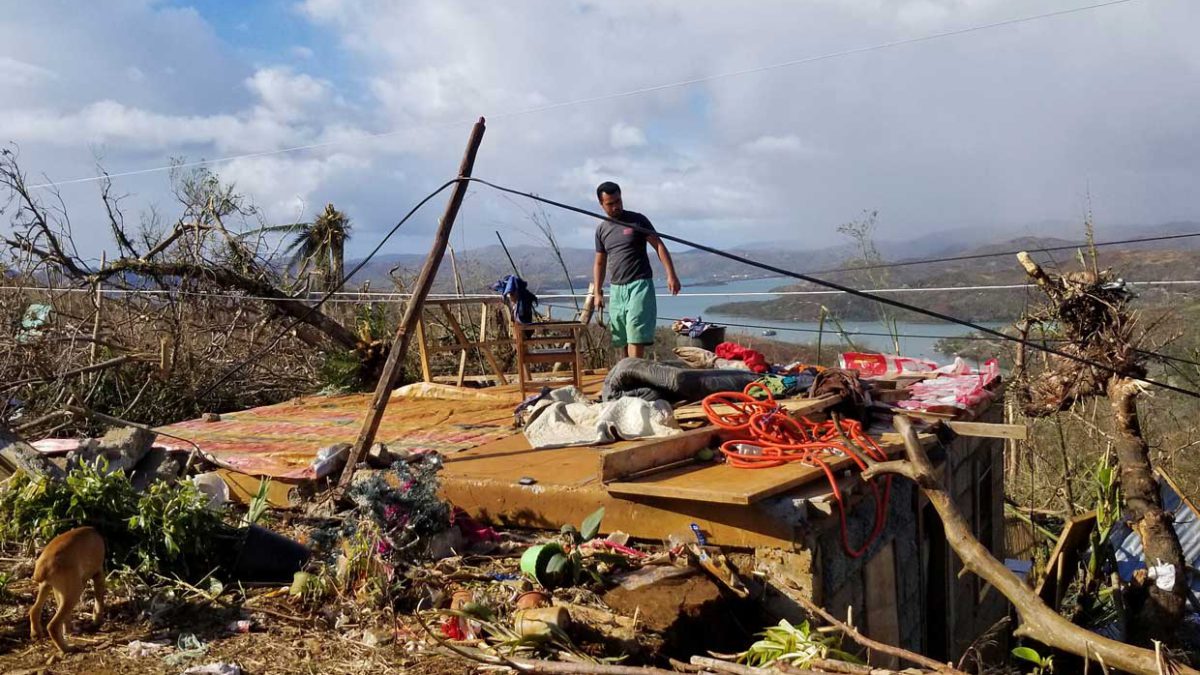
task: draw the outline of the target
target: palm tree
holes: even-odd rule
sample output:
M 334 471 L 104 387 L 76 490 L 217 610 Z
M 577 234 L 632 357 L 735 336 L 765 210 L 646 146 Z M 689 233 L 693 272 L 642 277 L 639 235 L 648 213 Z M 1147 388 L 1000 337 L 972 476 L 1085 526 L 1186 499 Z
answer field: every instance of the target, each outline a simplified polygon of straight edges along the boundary
M 325 209 L 312 223 L 298 223 L 292 226 L 296 234 L 284 251 L 285 255 L 290 255 L 289 267 L 298 267 L 297 277 L 303 277 L 306 273 L 322 278 L 324 290 L 332 290 L 342 283 L 344 272 L 344 256 L 345 244 L 350 235 L 350 220 L 330 203 L 326 205 Z

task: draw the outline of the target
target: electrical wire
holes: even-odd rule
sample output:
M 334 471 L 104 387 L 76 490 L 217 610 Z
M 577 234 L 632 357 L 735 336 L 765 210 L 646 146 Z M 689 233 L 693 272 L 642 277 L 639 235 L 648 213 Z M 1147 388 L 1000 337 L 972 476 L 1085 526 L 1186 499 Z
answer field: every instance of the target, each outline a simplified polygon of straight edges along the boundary
M 1110 366 L 1021 337 L 1009 335 L 985 326 L 940 312 L 865 292 L 840 284 L 754 260 L 750 258 L 635 224 L 616 221 L 607 216 L 533 194 L 502 186 L 480 178 L 471 177 L 466 180 L 482 184 L 502 192 L 521 196 L 565 210 L 619 225 L 652 236 L 671 241 L 780 275 L 797 279 L 821 286 L 841 291 L 853 296 L 971 328 L 981 333 L 1010 341 L 1120 376 L 1133 378 L 1151 385 L 1195 398 L 1200 398 L 1200 392 L 1175 386 L 1168 383 L 1128 374 Z
M 1093 10 L 1129 3 L 1138 0 L 1109 0 L 1109 1 L 919 36 L 749 68 L 604 94 L 556 102 L 513 111 L 489 114 L 488 118 L 493 120 L 511 118 L 604 101 L 631 97 L 731 78 L 793 67 L 853 55 L 913 44 Z M 208 160 L 200 160 L 59 181 L 54 181 L 28 186 L 28 189 L 40 189 L 141 175 L 177 169 L 228 163 L 241 159 L 259 158 L 299 151 L 329 147 L 353 140 L 365 140 L 385 138 L 418 128 L 428 128 L 473 123 L 473 119 L 465 120 L 433 122 L 380 132 L 366 133 L 354 139 L 344 138 L 271 150 L 245 153 Z
M 905 261 L 848 267 L 830 268 L 808 272 L 814 274 L 882 269 L 908 266 L 983 259 L 993 257 L 1014 256 L 1023 251 L 1018 250 L 1000 252 L 975 254 Z M 1183 234 L 1158 236 L 1101 242 L 1096 242 L 1090 246 L 1098 247 L 1175 240 L 1187 238 L 1200 237 L 1200 232 Z M 1089 245 L 1085 242 L 1076 244 L 1037 248 L 1037 252 L 1052 252 L 1077 249 Z
M 975 292 L 1002 290 L 1023 290 L 1036 288 L 1035 284 L 995 284 L 987 285 L 928 287 L 905 287 L 861 289 L 865 293 Z M 188 295 L 253 300 L 276 301 L 277 297 L 258 296 L 234 293 L 159 289 L 100 288 L 100 292 L 106 295 Z M 664 298 L 677 297 L 748 297 L 763 296 L 782 297 L 845 294 L 842 290 L 813 290 L 809 291 L 758 291 L 681 293 L 677 294 L 656 293 L 656 297 Z M 414 294 L 405 292 L 381 292 L 350 291 L 333 293 L 337 301 L 361 302 L 381 301 L 400 302 Z M 1124 281 L 1126 286 L 1155 286 L 1200 285 L 1200 279 L 1192 280 L 1166 280 Z M 23 286 L 11 289 L 26 292 L 96 293 L 92 288 L 59 288 Z M 441 293 L 427 296 L 436 299 L 481 299 L 495 297 L 487 294 L 460 294 Z M 557 293 L 538 296 L 543 298 L 558 299 L 587 298 L 586 293 Z M 307 298 L 320 298 L 324 293 L 310 292 Z M 302 299 L 302 296 L 292 296 L 292 299 Z

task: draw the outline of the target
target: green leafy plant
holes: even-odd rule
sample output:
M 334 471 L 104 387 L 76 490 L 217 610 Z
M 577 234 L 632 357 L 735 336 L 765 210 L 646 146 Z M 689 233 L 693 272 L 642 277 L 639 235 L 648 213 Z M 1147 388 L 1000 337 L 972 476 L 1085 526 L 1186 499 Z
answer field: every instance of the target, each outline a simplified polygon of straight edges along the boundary
M 777 662 L 782 662 L 801 668 L 808 667 L 814 659 L 833 659 L 856 663 L 862 663 L 855 656 L 841 649 L 841 639 L 839 634 L 826 634 L 812 627 L 807 620 L 795 626 L 786 620 L 781 620 L 777 625 L 768 628 L 759 634 L 761 638 L 740 655 L 739 660 L 751 666 L 765 667 Z
M 42 545 L 60 533 L 79 526 L 93 526 L 105 537 L 109 567 L 129 566 L 148 573 L 155 572 L 193 578 L 204 575 L 224 562 L 224 556 L 237 547 L 238 531 L 207 507 L 208 498 L 190 483 L 155 483 L 143 495 L 136 492 L 124 472 L 107 473 L 102 462 L 77 466 L 61 481 L 16 474 L 0 492 L 0 536 L 5 540 Z
M 265 513 L 269 506 L 267 496 L 271 482 L 270 478 L 264 476 L 260 481 L 257 491 L 250 501 L 244 520 L 245 525 L 256 525 Z
M 1014 657 L 1033 664 L 1032 675 L 1044 675 L 1048 673 L 1053 673 L 1053 656 L 1042 657 L 1039 653 L 1031 648 L 1022 646 L 1014 648 L 1011 652 Z

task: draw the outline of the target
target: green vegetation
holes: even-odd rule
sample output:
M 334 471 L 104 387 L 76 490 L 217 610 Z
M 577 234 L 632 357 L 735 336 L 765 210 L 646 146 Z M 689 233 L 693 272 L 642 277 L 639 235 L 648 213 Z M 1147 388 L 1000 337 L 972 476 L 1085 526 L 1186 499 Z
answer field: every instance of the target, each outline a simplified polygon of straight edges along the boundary
M 97 466 L 84 464 L 72 470 L 62 482 L 16 474 L 0 492 L 0 535 L 5 541 L 43 545 L 58 534 L 80 526 L 94 526 L 106 539 L 108 563 L 112 568 L 129 567 L 140 573 L 177 575 L 183 578 L 199 578 L 231 562 L 225 556 L 241 538 L 238 530 L 224 521 L 221 513 L 208 508 L 208 497 L 190 482 L 171 483 L 157 482 L 142 494 L 136 492 L 124 472 L 106 473 L 102 462 Z M 223 538 L 229 545 L 220 545 Z
M 863 663 L 853 655 L 840 649 L 841 637 L 839 633 L 826 633 L 811 627 L 807 620 L 795 626 L 786 620 L 781 620 L 778 625 L 770 627 L 760 633 L 761 639 L 755 642 L 741 655 L 739 660 L 753 667 L 766 667 L 779 661 L 794 667 L 807 668 L 814 659 L 834 659 L 857 664 Z

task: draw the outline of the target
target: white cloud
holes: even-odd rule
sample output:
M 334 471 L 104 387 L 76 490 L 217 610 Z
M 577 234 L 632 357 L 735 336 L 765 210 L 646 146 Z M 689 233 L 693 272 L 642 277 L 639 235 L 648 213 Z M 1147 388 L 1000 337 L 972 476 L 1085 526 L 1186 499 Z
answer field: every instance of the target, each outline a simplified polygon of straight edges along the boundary
M 237 159 L 221 167 L 220 174 L 224 180 L 233 182 L 240 192 L 254 196 L 256 205 L 269 223 L 293 222 L 308 216 L 322 208 L 324 203 L 316 204 L 322 197 L 317 193 L 329 179 L 344 172 L 368 169 L 371 164 L 365 159 L 342 153 L 337 153 L 324 158 L 311 158 L 272 156 Z
M 73 113 L 59 113 L 43 109 L 27 109 L 11 111 L 0 119 L 0 136 L 23 142 L 37 142 L 62 146 L 70 146 L 111 144 L 130 149 L 179 149 L 196 145 L 211 145 L 220 151 L 249 151 L 269 149 L 297 141 L 301 138 L 300 133 L 259 110 L 239 115 L 187 116 L 165 115 L 107 100 L 90 104 Z
M 113 5 L 18 3 L 0 26 L 0 84 L 20 84 L 22 95 L 0 98 L 0 140 L 17 140 L 33 174 L 67 179 L 90 174 L 97 144 L 112 170 L 162 165 L 170 156 L 211 157 L 330 142 L 336 145 L 223 166 L 255 202 L 282 216 L 298 198 L 356 204 L 358 223 L 382 223 L 455 172 L 470 122 L 484 114 L 489 122 L 476 174 L 583 205 L 594 204 L 594 184 L 609 177 L 623 183 L 631 209 L 644 210 L 661 228 L 700 228 L 699 236 L 717 243 L 745 241 L 751 223 L 805 224 L 790 230 L 797 241 L 818 246 L 837 240 L 833 226 L 869 208 L 880 210 L 882 237 L 926 233 L 948 225 L 1016 223 L 1076 217 L 1085 175 L 1097 208 L 1109 223 L 1195 218 L 1199 204 L 1188 187 L 1200 176 L 1200 138 L 1192 129 L 1200 92 L 1200 46 L 1185 28 L 1200 20 L 1200 3 L 1133 3 L 683 87 L 651 90 L 658 85 L 1046 12 L 1046 0 L 767 0 L 739 5 L 703 0 L 683 4 L 661 0 L 592 3 L 533 0 L 515 5 L 447 0 L 304 0 L 295 10 L 322 46 L 319 65 L 306 45 L 284 45 L 276 55 L 246 49 L 236 31 L 218 37 L 199 9 L 131 0 Z M 472 192 L 467 222 L 495 224 L 521 216 L 503 199 L 479 187 Z M 165 191 L 165 176 L 138 178 L 148 201 Z M 585 233 L 573 244 L 586 245 L 586 227 L 562 213 L 564 228 Z M 432 224 L 414 221 L 408 236 L 421 238 Z M 94 191 L 79 189 L 81 208 L 93 208 Z M 119 76 L 135 67 L 145 78 Z
M 246 87 L 257 95 L 267 109 L 284 119 L 293 119 L 301 117 L 314 106 L 328 102 L 330 98 L 330 86 L 328 82 L 314 78 L 306 74 L 295 74 L 287 68 L 270 67 L 260 69 L 244 82 Z
M 626 124 L 622 122 L 617 122 L 610 128 L 610 143 L 613 148 L 622 149 L 642 146 L 646 145 L 647 141 L 644 132 L 638 127 Z
M 748 153 L 757 154 L 784 154 L 797 155 L 814 153 L 798 136 L 791 134 L 785 135 L 766 135 L 760 136 L 749 142 L 742 144 L 741 148 Z
M 0 56 L 0 86 L 11 87 L 19 87 L 54 79 L 55 75 L 51 70 L 6 56 Z

